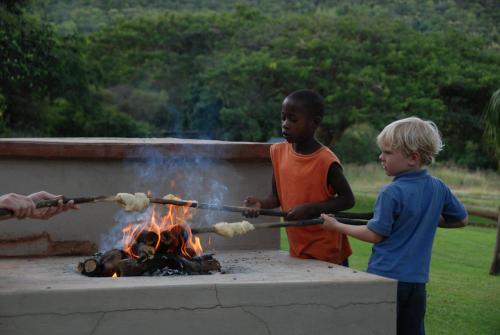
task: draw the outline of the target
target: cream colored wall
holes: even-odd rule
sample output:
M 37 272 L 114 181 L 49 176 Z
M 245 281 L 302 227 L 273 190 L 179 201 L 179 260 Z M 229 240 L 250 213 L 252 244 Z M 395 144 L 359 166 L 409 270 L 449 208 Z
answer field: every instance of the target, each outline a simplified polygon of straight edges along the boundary
M 156 156 L 152 154 L 141 160 L 73 159 L 57 159 L 5 157 L 0 159 L 0 175 L 1 193 L 12 192 L 26 194 L 41 190 L 72 197 L 107 195 L 113 195 L 119 192 L 139 192 L 152 191 L 155 197 L 171 193 L 187 199 L 197 200 L 201 202 L 211 202 L 218 199 L 225 204 L 241 206 L 244 199 L 247 195 L 265 196 L 270 191 L 272 170 L 270 162 L 260 159 L 255 161 L 247 160 L 218 160 Z M 80 210 L 64 213 L 47 221 L 33 220 L 8 220 L 0 222 L 0 255 L 17 255 L 50 254 L 47 239 L 58 242 L 71 241 L 90 241 L 102 248 L 109 248 L 101 242 L 119 221 L 124 219 L 124 213 L 116 204 L 108 203 L 82 204 Z M 204 235 L 202 241 L 205 250 L 232 249 L 279 249 L 279 230 L 267 230 L 253 232 L 241 237 L 229 239 L 213 235 Z M 199 210 L 193 219 L 197 222 L 214 223 L 220 221 L 239 221 L 243 218 L 238 214 Z M 270 217 L 258 221 L 275 221 L 278 219 Z M 48 233 L 49 237 L 33 238 L 43 233 Z M 59 248 L 71 248 L 71 243 L 66 246 L 64 242 Z

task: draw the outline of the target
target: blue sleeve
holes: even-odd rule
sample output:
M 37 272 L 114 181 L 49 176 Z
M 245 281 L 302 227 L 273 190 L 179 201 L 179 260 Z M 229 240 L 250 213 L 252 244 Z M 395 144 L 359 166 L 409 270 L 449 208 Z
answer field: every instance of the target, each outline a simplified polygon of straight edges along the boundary
M 374 215 L 372 219 L 367 223 L 367 227 L 371 230 L 380 235 L 387 237 L 391 235 L 392 229 L 393 224 L 395 220 L 395 214 L 397 210 L 397 202 L 392 194 L 388 188 L 384 188 L 380 193 L 377 199 L 374 209 Z
M 442 215 L 446 222 L 454 222 L 463 220 L 467 216 L 467 212 L 464 206 L 453 194 L 447 186 L 446 188 L 445 201 L 443 209 Z

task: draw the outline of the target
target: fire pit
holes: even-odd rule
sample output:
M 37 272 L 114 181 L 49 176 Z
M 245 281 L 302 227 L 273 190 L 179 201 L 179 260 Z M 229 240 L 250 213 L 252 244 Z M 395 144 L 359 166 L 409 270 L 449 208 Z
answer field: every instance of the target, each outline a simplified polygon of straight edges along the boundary
M 65 213 L 49 221 L 15 220 L 4 221 L 0 226 L 0 277 L 0 335 L 19 334 L 156 334 L 288 334 L 396 334 L 396 282 L 391 280 L 323 262 L 293 258 L 279 250 L 279 229 L 262 229 L 229 239 L 209 233 L 200 235 L 201 243 L 207 249 L 201 253 L 188 253 L 192 258 L 210 254 L 220 265 L 220 271 L 199 275 L 108 277 L 86 277 L 76 267 L 104 245 L 100 237 L 115 225 L 116 207 L 108 204 L 82 205 L 79 212 Z M 2 139 L 0 145 L 3 172 L 0 179 L 6 190 L 21 193 L 42 189 L 65 195 L 109 195 L 125 191 L 152 190 L 156 194 L 171 193 L 164 188 L 172 180 L 181 180 L 174 193 L 205 202 L 212 199 L 201 198 L 215 189 L 223 189 L 225 199 L 242 199 L 249 194 L 259 194 L 269 187 L 270 167 L 267 144 L 161 139 Z M 141 172 L 156 169 L 156 177 L 149 179 L 142 175 L 132 188 L 130 166 Z M 231 222 L 241 220 L 241 215 L 221 213 L 206 219 L 212 223 L 223 221 Z M 163 154 L 163 159 L 149 161 L 142 150 L 151 148 Z M 134 240 L 144 242 L 150 239 L 147 235 Z M 232 186 L 225 191 L 220 185 Z M 21 186 L 16 180 L 24 180 Z M 270 221 L 261 217 L 261 222 Z M 197 178 L 194 182 L 188 176 Z
M 74 267 L 80 258 L 0 259 L 0 334 L 129 334 L 154 333 L 240 334 L 395 334 L 395 281 L 319 261 L 290 258 L 286 252 L 268 251 L 227 251 L 216 253 L 222 268 L 222 273 L 194 276 L 100 278 L 91 278 L 80 275 Z
M 122 248 L 99 253 L 88 259 L 78 264 L 78 271 L 86 276 L 95 277 L 117 277 L 147 275 L 174 275 L 197 274 L 208 274 L 212 272 L 221 270 L 220 263 L 209 254 L 202 254 L 203 250 L 199 238 L 193 235 L 188 220 L 192 219 L 192 213 L 189 207 L 169 205 L 161 206 L 155 205 L 147 209 L 145 219 L 139 222 L 128 223 L 122 230 Z

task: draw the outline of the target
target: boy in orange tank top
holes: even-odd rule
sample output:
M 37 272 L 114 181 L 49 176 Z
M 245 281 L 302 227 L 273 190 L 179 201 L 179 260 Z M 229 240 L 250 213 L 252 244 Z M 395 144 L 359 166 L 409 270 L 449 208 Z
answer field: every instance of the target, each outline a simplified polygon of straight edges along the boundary
M 309 90 L 298 90 L 287 96 L 283 102 L 281 114 L 283 135 L 287 142 L 271 145 L 270 153 L 273 166 L 272 191 L 266 198 L 260 199 L 253 196 L 246 197 L 245 206 L 256 208 L 244 214 L 248 217 L 255 217 L 259 215 L 258 209 L 264 209 L 281 207 L 283 211 L 287 212 L 286 220 L 299 220 L 319 217 L 321 213 L 333 213 L 351 208 L 354 204 L 354 197 L 350 187 L 344 175 L 338 158 L 332 151 L 320 143 L 315 137 L 315 132 L 321 121 L 324 113 L 324 103 L 322 97 L 316 92 Z M 343 265 L 347 265 L 347 258 L 352 252 L 346 235 L 330 230 L 326 230 L 319 226 L 309 226 L 305 227 L 286 227 L 290 248 L 290 255 L 302 258 L 312 258 Z

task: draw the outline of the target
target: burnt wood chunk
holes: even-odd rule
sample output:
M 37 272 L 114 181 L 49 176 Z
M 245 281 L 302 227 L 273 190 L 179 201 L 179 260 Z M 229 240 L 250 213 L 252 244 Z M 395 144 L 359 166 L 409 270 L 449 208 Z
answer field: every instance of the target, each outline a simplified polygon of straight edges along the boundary
M 118 263 L 117 274 L 119 277 L 134 276 L 139 276 L 143 274 L 144 272 L 148 270 L 148 263 L 146 262 L 141 263 L 137 261 L 138 260 L 131 258 L 126 259 L 122 260 Z
M 86 275 L 89 276 L 99 276 L 102 272 L 101 267 L 100 269 L 99 262 L 95 259 L 88 259 L 78 265 L 78 269 L 81 273 Z
M 187 246 L 186 242 L 190 237 L 190 231 L 180 225 L 174 227 L 169 231 L 163 231 L 159 236 L 157 232 L 151 231 L 142 232 L 136 237 L 132 246 L 130 255 L 123 250 L 115 249 L 102 253 L 98 253 L 78 264 L 78 271 L 86 276 L 97 277 L 110 277 L 114 275 L 120 276 L 161 275 L 207 274 L 221 270 L 220 262 L 213 258 L 213 254 L 196 255 L 196 251 Z
M 183 264 L 183 270 L 190 274 L 205 274 L 213 272 L 220 272 L 221 268 L 220 263 L 210 255 L 203 255 L 201 256 L 197 256 L 190 259 L 182 257 L 181 260 Z
M 118 264 L 127 255 L 121 250 L 117 249 L 113 249 L 108 251 L 103 254 L 99 253 L 95 255 L 91 258 L 87 259 L 82 262 L 78 264 L 78 271 L 83 274 L 88 276 L 95 277 L 105 277 L 112 276 L 116 272 Z

